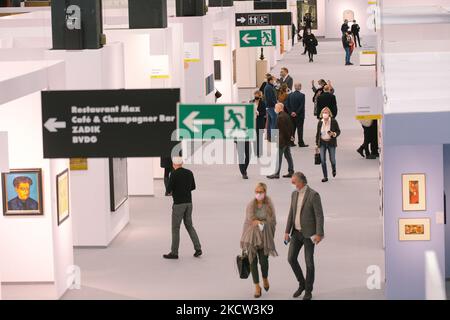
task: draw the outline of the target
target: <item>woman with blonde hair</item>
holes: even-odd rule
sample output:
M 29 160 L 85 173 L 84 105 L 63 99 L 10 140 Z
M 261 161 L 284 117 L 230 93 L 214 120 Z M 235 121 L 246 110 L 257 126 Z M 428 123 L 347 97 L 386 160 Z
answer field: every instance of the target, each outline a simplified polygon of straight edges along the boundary
M 248 256 L 251 268 L 252 279 L 255 285 L 255 291 L 254 298 L 260 298 L 262 290 L 259 283 L 260 283 L 258 267 L 258 259 L 261 269 L 264 289 L 268 291 L 270 286 L 268 280 L 269 260 L 268 262 L 269 255 L 276 256 L 278 255 L 275 248 L 274 237 L 276 226 L 276 218 L 274 206 L 267 194 L 267 186 L 263 183 L 258 183 L 255 188 L 255 197 L 247 206 L 243 232 L 241 239 L 241 248 Z
M 318 123 L 316 137 L 316 145 L 318 150 L 320 150 L 320 154 L 322 169 L 324 177 L 321 182 L 328 182 L 328 175 L 326 159 L 326 155 L 327 151 L 328 151 L 331 164 L 332 168 L 332 174 L 334 178 L 336 175 L 336 156 L 337 138 L 341 132 L 337 120 L 333 118 L 333 115 L 330 108 L 326 107 L 322 109 L 320 115 L 320 119 Z

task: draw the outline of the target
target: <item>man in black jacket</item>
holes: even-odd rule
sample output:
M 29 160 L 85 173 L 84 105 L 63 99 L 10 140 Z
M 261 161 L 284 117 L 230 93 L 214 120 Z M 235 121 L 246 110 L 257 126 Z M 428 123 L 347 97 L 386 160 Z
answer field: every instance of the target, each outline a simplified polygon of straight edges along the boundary
M 279 78 L 280 87 L 284 84 L 286 84 L 290 91 L 291 90 L 292 92 L 293 86 L 293 78 L 289 75 L 289 71 L 287 68 L 283 67 L 280 72 L 280 80 Z
M 348 19 L 344 20 L 344 22 L 341 27 L 341 31 L 344 36 L 347 32 L 348 32 L 350 28 L 348 24 L 348 20 L 346 20 Z
M 183 168 L 183 161 L 181 157 L 176 157 L 172 159 L 174 170 L 170 176 L 167 191 L 172 194 L 173 199 L 172 216 L 172 240 L 171 253 L 162 256 L 166 259 L 178 259 L 178 253 L 180 238 L 180 227 L 183 220 L 185 226 L 194 245 L 195 252 L 193 257 L 200 257 L 202 254 L 201 245 L 196 231 L 193 225 L 192 218 L 192 213 L 193 209 L 192 202 L 192 193 L 196 188 L 194 176 L 190 170 Z
M 275 86 L 276 78 L 272 76 L 271 76 L 264 90 L 264 97 L 267 108 L 268 124 L 268 139 L 270 142 L 272 137 L 271 134 L 271 130 L 275 129 L 276 127 L 277 116 L 275 110 L 275 106 L 277 102 L 277 96 Z
M 324 92 L 317 98 L 317 119 L 321 120 L 320 115 L 323 109 L 326 107 L 330 108 L 334 118 L 336 118 L 338 113 L 337 101 L 335 95 L 334 95 L 330 92 L 330 88 L 327 84 L 324 88 Z
M 295 137 L 296 130 L 298 134 L 298 143 L 299 147 L 309 147 L 304 143 L 303 136 L 304 125 L 305 115 L 305 95 L 301 91 L 302 86 L 299 82 L 294 85 L 295 91 L 289 94 L 286 104 L 286 108 L 291 119 L 293 126 L 293 137 Z M 293 140 L 291 146 L 295 146 L 295 142 L 294 144 Z
M 357 46 L 361 47 L 360 37 L 359 32 L 360 32 L 360 28 L 359 23 L 358 25 L 355 19 L 351 27 L 351 33 L 352 33 L 355 40 L 355 46 Z
M 267 177 L 269 179 L 279 179 L 281 170 L 282 159 L 283 155 L 286 159 L 288 163 L 288 174 L 283 176 L 285 178 L 291 178 L 294 172 L 294 165 L 290 149 L 290 143 L 292 138 L 293 128 L 292 123 L 288 114 L 284 110 L 284 105 L 281 103 L 276 103 L 276 112 L 278 115 L 277 119 L 278 139 L 278 160 L 276 168 L 276 173 Z

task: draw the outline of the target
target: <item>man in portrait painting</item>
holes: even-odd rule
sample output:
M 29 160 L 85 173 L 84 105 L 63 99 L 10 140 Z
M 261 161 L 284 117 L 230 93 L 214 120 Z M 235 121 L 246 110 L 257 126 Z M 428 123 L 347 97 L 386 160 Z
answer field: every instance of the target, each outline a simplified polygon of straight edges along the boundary
M 418 181 L 411 181 L 410 180 L 409 185 L 410 204 L 419 204 L 419 185 Z
M 30 188 L 33 183 L 32 179 L 28 177 L 24 176 L 19 176 L 13 179 L 13 185 L 18 196 L 8 201 L 8 209 L 14 211 L 19 211 L 38 210 L 39 206 L 37 201 L 31 198 L 30 197 Z

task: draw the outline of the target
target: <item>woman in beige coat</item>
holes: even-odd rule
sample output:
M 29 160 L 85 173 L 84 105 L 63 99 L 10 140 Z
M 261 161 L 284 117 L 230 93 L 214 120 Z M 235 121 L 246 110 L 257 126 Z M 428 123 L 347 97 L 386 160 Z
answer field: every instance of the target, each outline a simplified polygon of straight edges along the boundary
M 246 211 L 246 218 L 244 224 L 243 233 L 241 239 L 241 247 L 243 251 L 247 253 L 249 259 L 253 281 L 255 285 L 255 291 L 254 298 L 260 298 L 262 291 L 259 282 L 258 260 L 261 267 L 264 288 L 267 292 L 269 289 L 268 275 L 269 265 L 268 259 L 269 255 L 276 256 L 278 255 L 275 248 L 274 237 L 276 226 L 276 221 L 275 210 L 272 201 L 267 195 L 267 186 L 263 183 L 258 183 L 255 189 L 255 197 L 248 205 Z

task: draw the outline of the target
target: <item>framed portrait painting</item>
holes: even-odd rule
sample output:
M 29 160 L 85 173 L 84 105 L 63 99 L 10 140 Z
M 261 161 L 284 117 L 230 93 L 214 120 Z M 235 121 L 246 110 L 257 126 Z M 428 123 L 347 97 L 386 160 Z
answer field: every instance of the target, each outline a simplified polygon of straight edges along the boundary
M 24 216 L 43 215 L 43 201 L 42 178 L 42 169 L 14 169 L 7 173 L 2 173 L 2 181 L 3 213 L 6 216 Z
M 128 186 L 127 163 L 127 158 L 109 158 L 110 190 L 110 200 L 111 212 L 115 212 L 127 201 L 128 197 Z
M 58 226 L 62 224 L 66 220 L 68 219 L 70 214 L 69 195 L 69 170 L 67 169 L 61 173 L 57 175 L 56 179 L 57 193 L 57 218 Z
M 402 189 L 403 211 L 426 211 L 426 178 L 425 174 L 402 174 Z
M 399 219 L 399 241 L 428 241 L 431 239 L 430 222 L 430 218 L 421 218 L 417 219 Z

